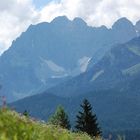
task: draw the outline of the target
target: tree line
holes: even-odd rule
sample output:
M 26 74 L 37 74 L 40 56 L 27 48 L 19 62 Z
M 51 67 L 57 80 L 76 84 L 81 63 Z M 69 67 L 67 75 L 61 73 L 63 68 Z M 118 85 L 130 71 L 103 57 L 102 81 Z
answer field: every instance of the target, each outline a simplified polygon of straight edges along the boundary
M 74 127 L 73 131 L 77 132 L 81 132 L 86 133 L 92 137 L 97 137 L 102 135 L 102 132 L 97 121 L 97 117 L 95 113 L 93 113 L 91 104 L 89 102 L 87 99 L 84 99 L 81 105 L 80 104 L 81 109 L 76 116 L 75 126 Z M 68 115 L 67 114 L 65 111 L 63 106 L 59 105 L 56 110 L 54 114 L 52 115 L 48 121 L 49 124 L 56 125 L 69 130 L 72 129 L 71 126 Z M 27 117 L 29 117 L 29 114 L 27 110 L 26 110 L 22 113 Z
M 73 131 L 78 132 L 82 132 L 86 133 L 92 137 L 97 137 L 102 135 L 101 128 L 100 128 L 98 123 L 97 121 L 97 117 L 95 113 L 93 113 L 91 104 L 89 102 L 87 99 L 84 99 L 81 105 L 80 104 L 81 109 L 76 116 L 75 126 Z M 70 123 L 69 118 L 63 107 L 63 106 L 59 105 L 61 106 L 58 106 L 55 112 L 50 118 L 48 121 L 49 124 L 57 125 L 62 127 L 63 128 L 70 130 L 71 128 L 71 127 Z M 23 114 L 26 116 L 28 116 L 29 115 L 27 111 L 26 110 Z

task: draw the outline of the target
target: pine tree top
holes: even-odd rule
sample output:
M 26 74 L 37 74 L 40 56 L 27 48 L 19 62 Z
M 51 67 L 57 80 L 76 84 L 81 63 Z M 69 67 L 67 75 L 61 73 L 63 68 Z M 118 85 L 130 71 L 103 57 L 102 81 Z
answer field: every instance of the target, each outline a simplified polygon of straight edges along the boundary
M 92 111 L 92 107 L 88 100 L 86 99 L 84 99 L 81 105 L 80 105 L 82 109 L 83 110 L 79 111 L 77 116 L 76 125 L 75 127 L 77 131 L 80 131 L 85 132 L 92 136 L 99 136 L 101 135 L 101 131 L 98 125 L 97 120 L 96 113 L 95 115 Z

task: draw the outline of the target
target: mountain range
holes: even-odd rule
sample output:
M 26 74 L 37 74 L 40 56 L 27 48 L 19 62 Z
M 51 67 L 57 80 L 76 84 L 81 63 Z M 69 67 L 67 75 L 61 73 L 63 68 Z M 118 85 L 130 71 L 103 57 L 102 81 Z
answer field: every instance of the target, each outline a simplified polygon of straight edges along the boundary
M 89 26 L 80 18 L 76 18 L 72 21 L 63 15 L 62 17 L 58 17 L 49 23 L 46 22 L 35 25 L 31 25 L 20 37 L 13 41 L 11 47 L 0 56 L 0 79 L 1 95 L 6 96 L 8 103 L 14 102 L 8 105 L 20 112 L 24 112 L 24 110 L 29 110 L 30 115 L 39 119 L 47 120 L 52 114 L 59 104 L 63 105 L 70 117 L 72 125 L 74 124 L 76 114 L 79 110 L 79 106 L 83 99 L 86 98 L 90 101 L 97 116 L 100 124 L 103 131 L 125 131 L 127 130 L 132 133 L 139 132 L 140 125 L 140 86 L 139 88 L 140 80 L 140 20 L 134 26 L 127 18 L 121 18 L 114 23 L 110 29 L 104 26 L 98 27 L 93 27 Z
M 86 24 L 82 19 L 76 18 L 72 21 L 67 18 L 68 17 L 63 16 L 55 18 L 52 22 L 48 23 L 46 22 L 35 25 L 31 25 L 20 37 L 13 41 L 11 47 L 0 56 L 0 83 L 2 86 L 1 93 L 7 97 L 8 102 L 10 102 L 29 96 L 39 93 L 47 89 L 54 87 L 60 83 L 62 83 L 84 72 L 86 72 L 98 62 L 104 55 L 107 52 L 113 47 L 118 44 L 124 43 L 138 36 L 140 31 L 139 27 L 140 23 L 138 21 L 135 27 L 128 19 L 122 18 L 115 22 L 113 26 L 109 30 L 106 26 L 96 27 L 91 27 Z M 102 74 L 104 71 L 100 71 L 97 75 Z

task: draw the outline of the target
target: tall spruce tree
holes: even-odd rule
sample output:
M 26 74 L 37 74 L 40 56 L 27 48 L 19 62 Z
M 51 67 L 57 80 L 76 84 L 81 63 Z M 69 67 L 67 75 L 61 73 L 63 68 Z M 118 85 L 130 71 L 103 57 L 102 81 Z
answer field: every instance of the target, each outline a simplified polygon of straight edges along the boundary
M 71 128 L 70 123 L 68 116 L 64 110 L 65 109 L 61 106 L 58 106 L 53 116 L 49 119 L 49 123 L 50 123 L 54 125 L 58 125 L 64 128 L 69 129 Z
M 101 136 L 101 131 L 99 127 L 97 122 L 97 118 L 95 114 L 92 113 L 92 109 L 91 105 L 87 99 L 84 99 L 82 104 L 80 106 L 82 107 L 82 111 L 79 111 L 79 114 L 75 117 L 77 117 L 76 124 L 75 129 L 76 127 L 76 131 L 80 131 L 85 132 L 91 136 L 94 137 Z

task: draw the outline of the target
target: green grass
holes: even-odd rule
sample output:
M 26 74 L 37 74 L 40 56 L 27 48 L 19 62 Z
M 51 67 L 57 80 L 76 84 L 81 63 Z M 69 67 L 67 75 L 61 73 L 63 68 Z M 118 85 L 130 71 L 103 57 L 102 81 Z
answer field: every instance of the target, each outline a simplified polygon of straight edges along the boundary
M 38 121 L 36 121 L 30 118 L 28 118 L 8 109 L 0 109 L 0 140 L 92 140 L 88 135 L 84 134 L 73 133 L 67 130 L 61 128 L 57 126 L 49 125 L 45 124 L 47 123 L 42 123 Z

